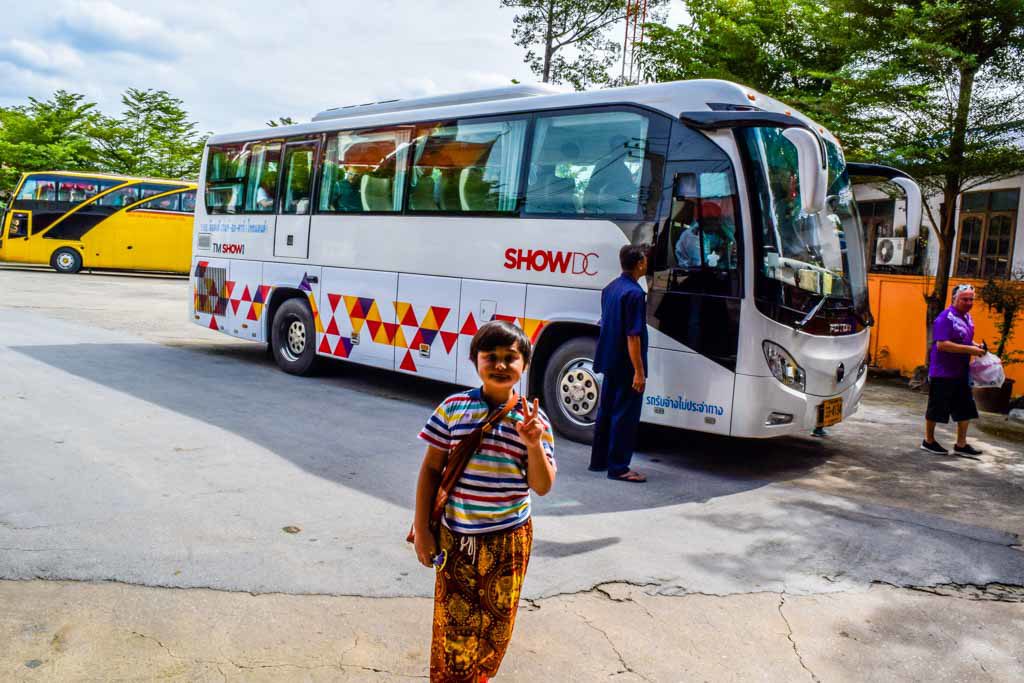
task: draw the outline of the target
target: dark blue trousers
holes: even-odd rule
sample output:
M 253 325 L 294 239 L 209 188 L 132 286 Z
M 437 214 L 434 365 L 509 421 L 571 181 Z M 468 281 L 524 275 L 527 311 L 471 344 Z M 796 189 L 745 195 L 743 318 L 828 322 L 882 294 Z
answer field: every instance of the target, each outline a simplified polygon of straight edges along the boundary
M 609 478 L 617 477 L 628 472 L 635 444 L 642 406 L 643 396 L 632 389 L 632 375 L 616 377 L 606 374 L 601 389 L 601 398 L 599 404 L 589 469 L 596 471 L 607 470 Z

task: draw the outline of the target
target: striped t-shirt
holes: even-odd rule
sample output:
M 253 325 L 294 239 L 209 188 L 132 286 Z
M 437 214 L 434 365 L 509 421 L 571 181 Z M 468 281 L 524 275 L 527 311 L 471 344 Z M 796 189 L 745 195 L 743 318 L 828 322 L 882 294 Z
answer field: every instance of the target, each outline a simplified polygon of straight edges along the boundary
M 524 420 L 518 403 L 502 420 L 483 435 L 480 448 L 472 457 L 450 496 L 445 509 L 443 524 L 457 533 L 472 535 L 511 529 L 524 523 L 530 518 L 530 494 L 526 476 L 528 460 L 527 448 L 515 428 L 515 423 Z M 439 449 L 450 452 L 461 439 L 482 424 L 491 410 L 482 396 L 482 388 L 452 394 L 439 405 L 419 435 L 422 440 Z M 544 427 L 540 442 L 548 459 L 554 465 L 554 441 L 548 417 L 541 411 L 539 416 Z

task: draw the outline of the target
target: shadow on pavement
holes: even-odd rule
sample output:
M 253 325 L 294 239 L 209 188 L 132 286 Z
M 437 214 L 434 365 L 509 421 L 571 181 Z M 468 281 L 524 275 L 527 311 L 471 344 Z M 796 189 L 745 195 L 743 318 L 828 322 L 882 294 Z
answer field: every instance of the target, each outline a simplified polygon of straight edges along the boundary
M 171 347 L 154 344 L 81 344 L 10 347 L 17 352 L 63 371 L 237 435 L 318 476 L 404 507 L 410 504 L 423 448 L 416 435 L 438 401 L 459 389 L 452 385 L 351 364 L 326 363 L 320 377 L 302 378 L 280 373 L 262 346 L 242 343 L 235 345 Z M 637 460 L 655 470 L 649 482 L 640 486 L 608 481 L 604 476 L 586 471 L 590 448 L 559 438 L 557 450 L 560 478 L 557 497 L 533 499 L 537 511 L 556 516 L 639 509 L 704 501 L 761 487 L 772 480 L 805 474 L 826 458 L 822 450 L 798 440 L 753 443 L 663 429 L 650 431 L 642 446 L 650 460 L 642 456 Z M 686 440 L 686 454 L 680 453 L 680 440 Z

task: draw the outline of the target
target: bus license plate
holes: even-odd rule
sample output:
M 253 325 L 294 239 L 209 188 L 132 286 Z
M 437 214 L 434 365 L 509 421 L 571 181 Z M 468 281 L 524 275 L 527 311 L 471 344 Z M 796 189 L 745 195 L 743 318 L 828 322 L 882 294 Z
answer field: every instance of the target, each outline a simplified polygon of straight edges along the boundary
M 819 426 L 826 427 L 839 423 L 842 419 L 842 397 L 836 397 L 838 398 L 828 399 L 821 404 L 819 412 Z

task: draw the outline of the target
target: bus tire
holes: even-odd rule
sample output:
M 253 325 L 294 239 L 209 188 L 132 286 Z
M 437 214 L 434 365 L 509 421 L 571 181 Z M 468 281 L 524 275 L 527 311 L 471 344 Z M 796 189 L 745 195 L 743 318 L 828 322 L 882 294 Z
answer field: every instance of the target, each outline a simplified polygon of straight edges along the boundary
M 79 272 L 82 267 L 82 260 L 78 252 L 71 248 L 63 247 L 55 251 L 51 257 L 50 265 L 59 273 L 68 274 L 74 274 Z
M 282 303 L 275 312 L 271 332 L 271 346 L 274 358 L 279 367 L 289 374 L 302 375 L 311 374 L 316 360 L 316 332 L 311 311 L 308 304 L 303 299 L 293 298 Z
M 593 441 L 594 427 L 600 395 L 600 380 L 593 370 L 593 361 L 596 349 L 596 339 L 592 337 L 574 337 L 562 343 L 549 358 L 544 371 L 543 393 L 546 412 L 555 429 L 569 439 L 580 443 L 589 444 Z

